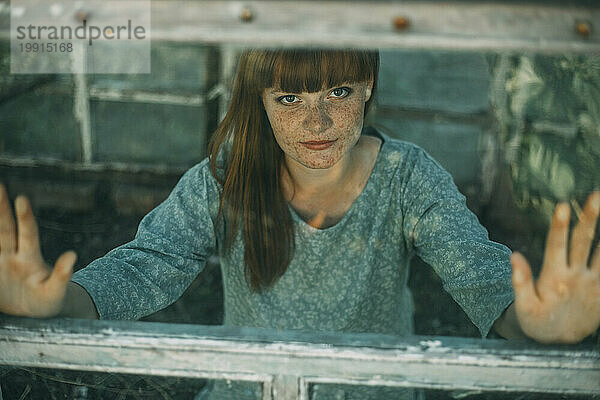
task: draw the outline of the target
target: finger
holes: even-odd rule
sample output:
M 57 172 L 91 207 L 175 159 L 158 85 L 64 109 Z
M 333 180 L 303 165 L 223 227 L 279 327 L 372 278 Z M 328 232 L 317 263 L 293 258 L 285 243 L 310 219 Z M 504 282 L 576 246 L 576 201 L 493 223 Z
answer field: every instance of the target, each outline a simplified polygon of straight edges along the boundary
M 4 253 L 16 251 L 16 235 L 15 224 L 10 205 L 7 193 L 4 186 L 0 183 L 0 251 Z
M 594 236 L 597 221 L 600 210 L 600 192 L 594 192 L 588 198 L 586 204 L 580 216 L 579 221 L 573 231 L 570 243 L 569 258 L 569 264 L 571 268 L 586 268 L 588 259 Z
M 18 196 L 15 202 L 15 206 L 18 224 L 18 243 L 17 247 L 18 251 L 33 255 L 39 255 L 40 251 L 39 243 L 38 230 L 29 201 L 23 196 Z
M 519 310 L 529 312 L 539 307 L 540 300 L 536 292 L 533 280 L 531 269 L 529 264 L 525 257 L 520 252 L 515 252 L 511 255 L 510 259 L 512 266 L 512 281 L 515 294 L 515 307 Z
M 567 261 L 568 225 L 569 227 L 570 207 L 567 203 L 560 203 L 555 209 L 548 235 L 544 257 L 544 269 L 548 268 L 553 269 L 566 265 Z
M 599 242 L 595 249 L 594 254 L 592 258 L 590 264 L 590 270 L 600 275 L 600 242 Z
M 64 290 L 72 275 L 74 265 L 77 259 L 76 253 L 72 251 L 69 251 L 62 254 L 57 260 L 54 266 L 52 273 L 48 279 L 47 283 L 49 290 L 54 291 Z

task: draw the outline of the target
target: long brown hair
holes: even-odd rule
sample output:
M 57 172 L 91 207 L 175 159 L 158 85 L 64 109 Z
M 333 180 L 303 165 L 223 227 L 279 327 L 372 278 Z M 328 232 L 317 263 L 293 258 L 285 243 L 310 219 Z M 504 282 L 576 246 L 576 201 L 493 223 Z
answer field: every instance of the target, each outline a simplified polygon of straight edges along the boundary
M 245 277 L 251 291 L 260 292 L 274 284 L 285 272 L 292 258 L 295 244 L 292 219 L 281 185 L 282 168 L 285 168 L 284 154 L 275 139 L 262 100 L 262 93 L 267 88 L 275 87 L 290 93 L 313 92 L 343 84 L 373 80 L 372 95 L 365 105 L 365 115 L 374 97 L 378 75 L 379 55 L 378 51 L 286 49 L 266 50 L 253 49 L 242 52 L 234 85 L 231 102 L 226 115 L 211 138 L 208 149 L 212 174 L 223 185 L 223 189 L 218 216 L 225 219 L 226 235 L 224 249 L 229 249 L 238 234 L 238 226 L 242 223 L 244 245 Z M 217 161 L 226 144 L 232 147 L 224 162 L 222 176 L 218 172 Z

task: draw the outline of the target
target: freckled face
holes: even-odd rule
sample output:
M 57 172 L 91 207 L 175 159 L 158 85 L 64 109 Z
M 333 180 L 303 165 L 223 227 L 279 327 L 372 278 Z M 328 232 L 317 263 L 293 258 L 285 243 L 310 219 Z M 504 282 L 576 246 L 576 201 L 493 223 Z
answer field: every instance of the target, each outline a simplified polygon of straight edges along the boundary
M 266 88 L 262 96 L 264 106 L 277 142 L 285 154 L 287 162 L 294 161 L 308 168 L 317 169 L 330 168 L 347 155 L 357 142 L 360 136 L 363 125 L 365 103 L 370 97 L 372 83 L 368 82 L 347 84 L 318 92 L 286 93 L 274 88 Z

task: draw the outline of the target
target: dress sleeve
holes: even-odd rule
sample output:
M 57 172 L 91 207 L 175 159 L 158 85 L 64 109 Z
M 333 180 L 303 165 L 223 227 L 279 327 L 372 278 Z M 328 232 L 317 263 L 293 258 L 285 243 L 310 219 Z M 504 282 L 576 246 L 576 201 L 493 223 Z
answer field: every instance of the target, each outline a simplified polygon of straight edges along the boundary
M 477 218 L 466 206 L 465 198 L 457 189 L 450 174 L 445 171 L 436 161 L 420 148 L 416 148 L 407 161 L 408 165 L 403 184 L 404 233 L 409 245 L 422 260 L 431 265 L 443 282 L 443 287 L 463 309 L 471 320 L 478 328 L 482 337 L 486 337 L 494 322 L 515 298 L 511 281 L 510 250 L 505 246 L 489 240 L 488 232 L 479 222 Z
M 219 205 L 214 203 L 216 185 L 205 160 L 185 173 L 167 199 L 143 218 L 132 241 L 113 250 L 73 275 L 72 281 L 82 286 L 90 295 L 95 304 L 101 319 L 123 320 L 128 319 L 137 319 L 166 307 L 178 299 L 195 278 L 204 269 L 207 258 L 216 250 L 215 217 Z

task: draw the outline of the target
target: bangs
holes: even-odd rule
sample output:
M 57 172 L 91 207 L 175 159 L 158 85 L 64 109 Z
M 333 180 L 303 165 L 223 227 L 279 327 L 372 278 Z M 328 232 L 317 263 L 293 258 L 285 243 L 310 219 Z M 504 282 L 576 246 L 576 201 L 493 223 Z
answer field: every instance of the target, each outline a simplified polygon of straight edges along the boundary
M 335 50 L 284 49 L 280 50 L 251 50 L 248 55 L 249 67 L 255 74 L 254 81 L 259 87 L 254 88 L 260 93 L 267 88 L 273 87 L 282 91 L 295 93 L 306 92 L 315 92 L 346 83 L 355 83 L 377 78 L 378 62 L 378 52 L 351 50 Z

